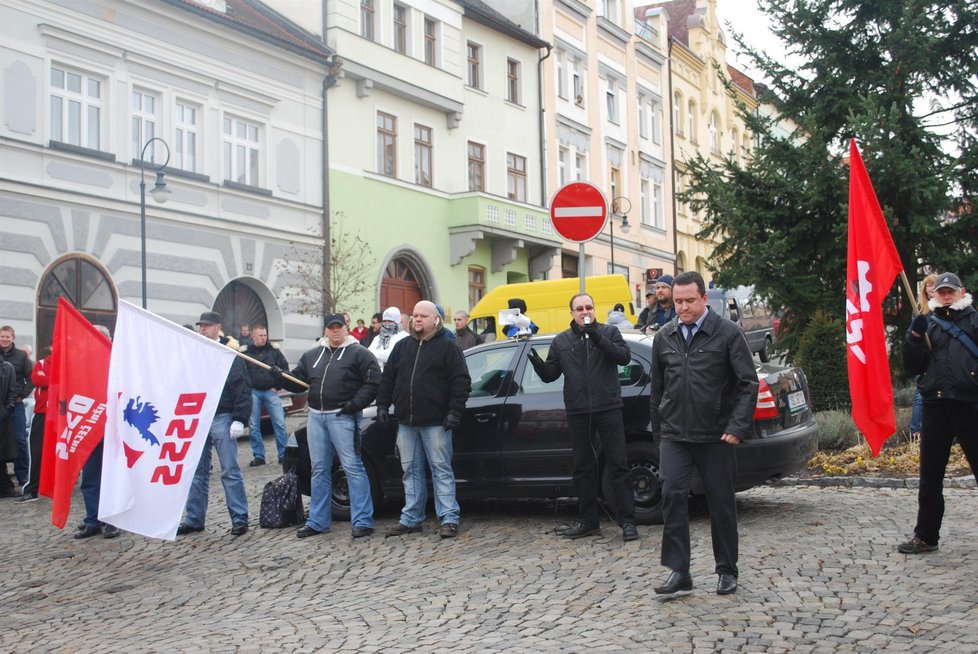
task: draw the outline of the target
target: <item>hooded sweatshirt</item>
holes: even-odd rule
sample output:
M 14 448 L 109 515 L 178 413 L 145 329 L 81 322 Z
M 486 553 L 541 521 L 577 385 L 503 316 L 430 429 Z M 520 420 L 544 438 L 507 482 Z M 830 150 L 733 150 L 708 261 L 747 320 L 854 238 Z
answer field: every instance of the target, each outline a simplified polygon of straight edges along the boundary
M 376 397 L 380 376 L 380 367 L 375 357 L 352 336 L 348 334 L 345 340 L 339 347 L 332 348 L 325 339 L 320 341 L 320 345 L 304 353 L 291 375 L 309 384 L 308 405 L 313 411 L 335 411 L 349 404 L 353 405 L 351 411 L 358 411 L 370 405 Z M 306 390 L 284 378 L 282 386 L 297 393 Z

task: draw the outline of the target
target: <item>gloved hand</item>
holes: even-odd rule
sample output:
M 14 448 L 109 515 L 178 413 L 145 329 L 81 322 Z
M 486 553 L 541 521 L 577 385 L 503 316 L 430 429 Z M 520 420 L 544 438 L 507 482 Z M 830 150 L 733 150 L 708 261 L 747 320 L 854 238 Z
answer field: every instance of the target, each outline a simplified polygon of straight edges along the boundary
M 538 363 L 542 362 L 542 359 L 535 349 L 531 347 L 529 350 L 528 357 L 532 363 Z
M 382 426 L 382 427 L 387 428 L 393 425 L 393 418 L 391 417 L 387 408 L 378 408 L 376 415 L 376 422 Z
M 458 414 L 454 412 L 450 412 L 446 417 L 444 421 L 443 426 L 445 430 L 451 430 L 458 426 L 461 422 L 461 418 Z
M 242 436 L 244 432 L 244 425 L 239 421 L 233 421 L 230 426 L 230 435 L 232 439 L 236 440 Z
M 269 370 L 269 372 L 272 376 L 272 377 L 277 379 L 282 377 L 285 372 L 283 369 L 276 365 L 272 365 Z
M 911 331 L 915 333 L 918 338 L 922 338 L 927 332 L 928 322 L 926 315 L 920 314 L 913 319 L 910 327 Z
M 343 415 L 352 415 L 357 413 L 357 409 L 355 405 L 351 402 L 345 402 L 340 405 L 339 413 Z
M 598 326 L 596 322 L 591 322 L 584 325 L 584 331 L 588 336 L 595 344 L 601 340 L 601 336 L 598 330 Z

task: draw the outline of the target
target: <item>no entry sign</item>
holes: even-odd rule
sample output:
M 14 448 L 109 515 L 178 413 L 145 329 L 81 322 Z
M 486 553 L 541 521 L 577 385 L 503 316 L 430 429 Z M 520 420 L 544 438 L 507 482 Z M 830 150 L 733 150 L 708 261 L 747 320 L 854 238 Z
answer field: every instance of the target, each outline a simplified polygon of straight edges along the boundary
M 571 182 L 560 188 L 554 195 L 551 201 L 550 214 L 554 229 L 566 240 L 581 243 L 592 239 L 602 231 L 607 219 L 607 204 L 602 191 L 592 184 L 585 182 Z

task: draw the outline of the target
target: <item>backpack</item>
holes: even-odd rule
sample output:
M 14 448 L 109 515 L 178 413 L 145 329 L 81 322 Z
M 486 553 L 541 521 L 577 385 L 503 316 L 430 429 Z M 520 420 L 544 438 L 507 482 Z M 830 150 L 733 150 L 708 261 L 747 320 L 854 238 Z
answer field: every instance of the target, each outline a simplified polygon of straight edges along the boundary
M 293 470 L 278 478 L 265 484 L 261 499 L 259 525 L 264 528 L 281 528 L 295 525 L 304 521 L 305 517 L 302 499 L 299 489 L 298 478 Z

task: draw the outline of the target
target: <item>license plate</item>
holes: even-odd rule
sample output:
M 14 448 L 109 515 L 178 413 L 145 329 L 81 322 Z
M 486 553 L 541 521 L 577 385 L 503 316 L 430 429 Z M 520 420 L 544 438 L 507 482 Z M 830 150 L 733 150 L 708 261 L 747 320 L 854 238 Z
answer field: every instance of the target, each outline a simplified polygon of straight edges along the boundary
M 287 396 L 283 396 L 285 397 L 280 397 L 281 403 L 284 409 L 292 406 L 293 402 L 291 397 Z
M 804 391 L 797 391 L 789 394 L 787 399 L 789 410 L 793 413 L 801 410 L 806 407 L 806 401 Z

